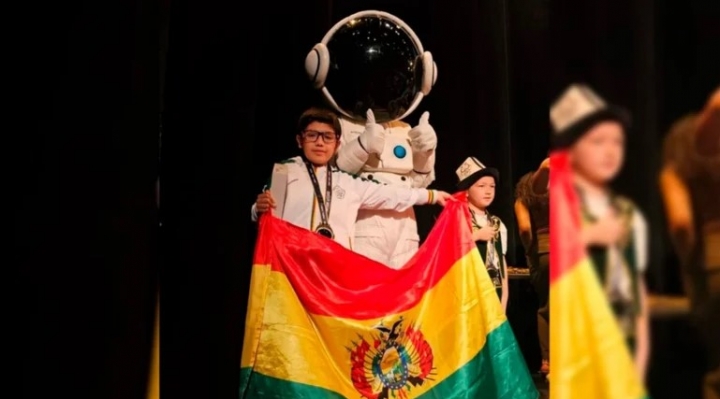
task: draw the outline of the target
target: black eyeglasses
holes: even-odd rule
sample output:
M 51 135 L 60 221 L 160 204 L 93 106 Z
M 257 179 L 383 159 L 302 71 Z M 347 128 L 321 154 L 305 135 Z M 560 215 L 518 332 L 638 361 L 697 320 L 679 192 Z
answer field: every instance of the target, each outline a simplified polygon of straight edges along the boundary
M 326 144 L 334 143 L 337 139 L 337 135 L 333 132 L 323 132 L 310 130 L 306 130 L 302 132 L 303 141 L 310 142 L 315 142 L 321 137 Z

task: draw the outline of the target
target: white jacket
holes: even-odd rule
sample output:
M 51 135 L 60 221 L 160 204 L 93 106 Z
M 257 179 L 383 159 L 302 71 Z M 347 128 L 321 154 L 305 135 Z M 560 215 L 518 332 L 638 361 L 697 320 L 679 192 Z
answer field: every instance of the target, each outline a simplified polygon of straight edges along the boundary
M 352 239 L 359 209 L 365 209 L 405 211 L 415 205 L 424 205 L 429 203 L 430 197 L 427 189 L 412 188 L 381 184 L 379 182 L 343 172 L 332 166 L 332 199 L 328 221 L 335 235 L 335 241 L 351 250 L 353 246 Z M 284 161 L 288 168 L 288 178 L 283 215 L 276 215 L 297 226 L 313 231 L 322 222 L 311 179 L 302 158 L 298 156 Z M 325 195 L 327 167 L 319 167 L 314 170 L 324 198 Z M 252 220 L 257 222 L 258 216 L 255 203 L 251 211 Z

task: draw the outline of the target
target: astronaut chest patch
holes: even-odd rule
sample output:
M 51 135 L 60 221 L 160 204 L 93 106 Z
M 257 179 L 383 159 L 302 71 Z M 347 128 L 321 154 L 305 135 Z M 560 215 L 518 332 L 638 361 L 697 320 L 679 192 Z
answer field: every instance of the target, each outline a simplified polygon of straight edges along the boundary
M 336 199 L 341 200 L 345 197 L 346 193 L 346 191 L 342 188 L 340 186 L 336 185 L 337 186 L 334 186 L 332 190 Z

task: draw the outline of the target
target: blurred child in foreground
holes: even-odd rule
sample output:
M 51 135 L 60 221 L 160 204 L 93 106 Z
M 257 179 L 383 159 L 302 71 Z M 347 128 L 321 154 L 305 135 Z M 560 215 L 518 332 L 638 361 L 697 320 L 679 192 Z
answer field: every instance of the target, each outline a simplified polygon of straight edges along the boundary
M 649 316 L 644 275 L 648 261 L 648 241 L 647 223 L 641 212 L 632 201 L 611 191 L 609 186 L 623 167 L 625 151 L 625 139 L 630 123 L 630 116 L 624 109 L 608 104 L 588 87 L 584 85 L 571 85 L 551 107 L 550 117 L 553 128 L 553 147 L 557 150 L 563 149 L 568 151 L 575 186 L 580 200 L 583 225 L 582 238 L 587 247 L 589 255 L 634 359 L 638 373 L 644 380 L 650 352 Z M 540 169 L 533 177 L 533 189 L 547 187 L 548 167 Z

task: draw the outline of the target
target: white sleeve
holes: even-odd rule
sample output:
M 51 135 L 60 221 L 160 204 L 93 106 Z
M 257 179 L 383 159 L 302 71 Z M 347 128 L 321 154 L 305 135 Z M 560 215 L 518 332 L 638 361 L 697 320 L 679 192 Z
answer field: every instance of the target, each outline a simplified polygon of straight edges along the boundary
M 503 222 L 501 221 L 500 227 L 501 241 L 502 254 L 506 256 L 507 250 L 507 229 Z
M 632 225 L 637 265 L 637 269 L 640 273 L 644 273 L 647 268 L 649 260 L 649 249 L 648 228 L 646 220 L 644 216 L 640 210 L 636 208 L 633 213 Z
M 258 221 L 259 215 L 257 211 L 256 202 L 254 202 L 251 208 L 251 219 L 254 223 Z M 264 186 L 262 190 L 263 192 L 268 189 L 272 184 L 272 178 L 273 176 L 271 172 L 270 178 L 268 181 L 268 183 Z
M 352 122 L 344 118 L 340 118 L 341 133 L 340 144 L 337 153 L 336 164 L 342 170 L 349 173 L 359 173 L 367 161 L 370 155 L 363 147 L 360 141 L 360 137 L 364 131 L 365 127 L 361 125 Z
M 365 150 L 364 150 L 360 141 L 360 137 L 359 137 L 351 141 L 344 142 L 340 147 L 337 153 L 336 164 L 340 169 L 349 173 L 356 173 L 360 172 L 367 161 L 369 157 L 369 153 Z
M 403 187 L 392 185 L 386 185 L 359 177 L 348 179 L 355 185 L 354 189 L 358 194 L 360 198 L 360 209 L 385 210 L 405 211 L 415 205 L 423 205 L 428 204 L 429 196 L 427 189 Z
M 433 183 L 436 177 L 435 174 L 435 164 L 436 154 L 434 150 L 424 153 L 413 152 L 413 159 L 414 165 L 413 170 L 410 175 L 413 181 L 413 187 L 426 188 Z
M 253 222 L 257 222 L 258 218 L 257 208 L 256 207 L 256 203 L 253 203 L 252 207 L 251 208 L 251 219 Z

